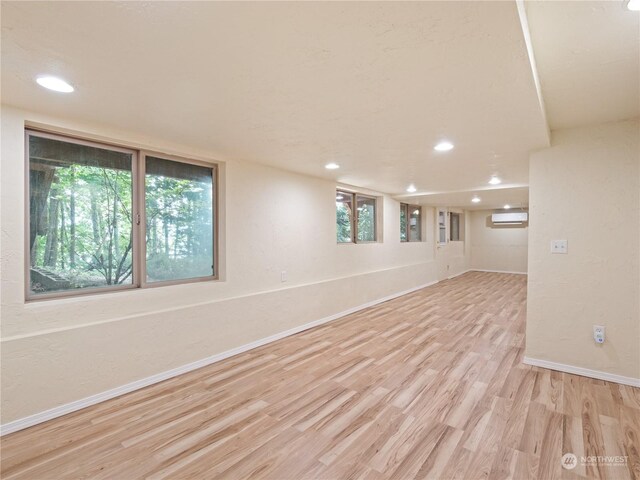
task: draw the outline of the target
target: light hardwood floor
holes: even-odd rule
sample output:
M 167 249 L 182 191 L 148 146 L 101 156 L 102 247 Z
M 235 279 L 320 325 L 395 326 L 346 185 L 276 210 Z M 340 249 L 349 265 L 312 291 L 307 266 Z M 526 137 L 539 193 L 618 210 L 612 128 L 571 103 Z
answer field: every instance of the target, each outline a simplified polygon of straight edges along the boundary
M 196 371 L 2 438 L 2 478 L 47 479 L 83 478 L 100 479 L 259 478 L 272 479 L 472 479 L 581 478 L 640 479 L 640 389 L 523 365 L 526 291 L 526 276 L 472 272 Z M 560 457 L 568 451 L 580 456 L 628 456 L 626 465 L 591 464 L 563 470 Z

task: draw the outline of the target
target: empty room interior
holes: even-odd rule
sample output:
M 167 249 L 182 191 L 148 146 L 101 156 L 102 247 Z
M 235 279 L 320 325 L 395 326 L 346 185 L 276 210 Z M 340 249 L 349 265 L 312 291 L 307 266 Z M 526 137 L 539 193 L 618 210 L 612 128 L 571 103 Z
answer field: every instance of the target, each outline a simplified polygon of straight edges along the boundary
M 1 1 L 0 253 L 1 375 L 0 475 L 3 480 L 132 479 L 404 480 L 417 479 L 583 479 L 640 480 L 640 0 L 582 1 L 425 1 L 419 2 Z

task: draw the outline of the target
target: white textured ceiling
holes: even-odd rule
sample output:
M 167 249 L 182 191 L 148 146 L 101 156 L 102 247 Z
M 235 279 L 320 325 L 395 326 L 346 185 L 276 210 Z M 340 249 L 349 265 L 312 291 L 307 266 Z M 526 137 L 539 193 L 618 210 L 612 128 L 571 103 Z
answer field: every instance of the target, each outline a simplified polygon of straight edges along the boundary
M 527 207 L 529 203 L 528 201 L 529 191 L 528 187 L 504 188 L 497 187 L 480 190 L 471 191 L 439 193 L 427 195 L 403 196 L 400 201 L 422 204 L 423 205 L 448 207 L 453 206 L 471 210 L 494 209 L 502 208 L 505 204 L 509 204 L 512 208 Z M 474 203 L 470 200 L 477 195 L 480 199 L 480 203 Z
M 640 12 L 629 11 L 622 0 L 605 1 L 526 1 L 526 10 L 532 43 L 550 127 L 554 129 L 614 121 L 637 117 L 640 113 Z
M 528 184 L 528 152 L 547 145 L 547 129 L 538 99 L 515 2 L 508 1 L 478 2 L 33 2 L 2 2 L 2 99 L 9 104 L 71 119 L 106 124 L 209 150 L 219 159 L 246 159 L 398 195 L 412 182 L 422 192 L 471 190 L 486 187 L 490 175 L 498 173 L 507 185 L 520 186 Z M 76 92 L 68 95 L 53 94 L 35 85 L 34 77 L 46 73 L 61 76 L 76 85 Z M 438 155 L 431 147 L 444 136 L 457 144 L 452 152 Z M 330 160 L 343 166 L 332 173 L 322 167 Z

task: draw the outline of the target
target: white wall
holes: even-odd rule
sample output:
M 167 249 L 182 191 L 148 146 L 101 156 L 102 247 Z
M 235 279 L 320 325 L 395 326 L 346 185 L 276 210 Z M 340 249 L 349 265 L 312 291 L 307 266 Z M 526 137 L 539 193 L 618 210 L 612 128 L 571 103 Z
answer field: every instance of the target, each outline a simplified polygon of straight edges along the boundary
M 528 305 L 526 341 L 526 355 L 532 358 L 640 379 L 640 136 L 638 120 L 553 132 L 551 148 L 532 154 L 530 165 L 530 203 Z M 568 239 L 568 255 L 550 254 L 551 239 Z M 591 326 L 595 324 L 606 326 L 607 340 L 603 345 L 594 344 Z
M 335 183 L 250 163 L 229 161 L 222 167 L 221 237 L 227 247 L 222 250 L 225 281 L 200 283 L 28 303 L 24 301 L 25 164 L 24 153 L 24 121 L 39 122 L 82 132 L 97 139 L 105 137 L 139 147 L 202 159 L 210 158 L 208 153 L 104 127 L 48 118 L 2 106 L 1 217 L 2 241 L 0 250 L 2 274 L 0 284 L 2 327 L 2 424 L 201 359 L 386 296 L 436 281 L 433 232 L 426 229 L 427 242 L 402 244 L 399 239 L 399 202 L 385 196 L 379 204 L 384 210 L 384 244 L 337 245 L 335 235 Z M 424 225 L 433 225 L 433 210 L 426 208 Z M 280 271 L 288 270 L 288 283 L 280 283 Z
M 493 210 L 478 210 L 469 212 L 471 236 L 471 268 L 482 270 L 492 270 L 523 273 L 527 273 L 528 239 L 528 228 L 520 226 L 492 226 L 490 219 Z

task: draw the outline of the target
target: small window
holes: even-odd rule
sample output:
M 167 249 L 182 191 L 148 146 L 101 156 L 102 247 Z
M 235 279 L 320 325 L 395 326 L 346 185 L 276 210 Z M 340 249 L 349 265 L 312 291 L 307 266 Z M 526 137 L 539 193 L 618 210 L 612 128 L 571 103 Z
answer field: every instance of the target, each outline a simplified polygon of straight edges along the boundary
M 206 280 L 215 278 L 214 234 L 215 230 L 214 205 L 215 167 L 146 155 L 139 151 L 27 130 L 27 160 L 29 168 L 28 203 L 29 213 L 27 297 L 47 297 L 140 287 L 167 281 Z
M 377 238 L 376 209 L 376 198 L 368 196 L 339 190 L 336 193 L 336 217 L 337 243 L 364 243 L 375 242 Z
M 409 242 L 417 242 L 421 241 L 421 207 L 417 206 L 409 206 L 410 215 L 409 218 Z
M 438 209 L 438 244 L 444 244 L 448 241 L 447 238 L 447 233 L 446 231 L 447 227 L 446 222 L 447 214 L 446 210 Z
M 421 207 L 416 205 L 412 205 L 401 203 L 400 206 L 400 238 L 401 242 L 421 242 Z
M 348 192 L 337 191 L 336 198 L 337 239 L 337 243 L 352 243 L 353 241 L 353 194 Z
M 356 212 L 357 222 L 357 242 L 376 242 L 376 198 L 360 195 L 356 195 L 357 208 Z
M 450 213 L 450 241 L 460 241 L 460 213 Z
M 407 242 L 409 239 L 408 230 L 409 204 L 400 203 L 400 238 L 401 242 Z

